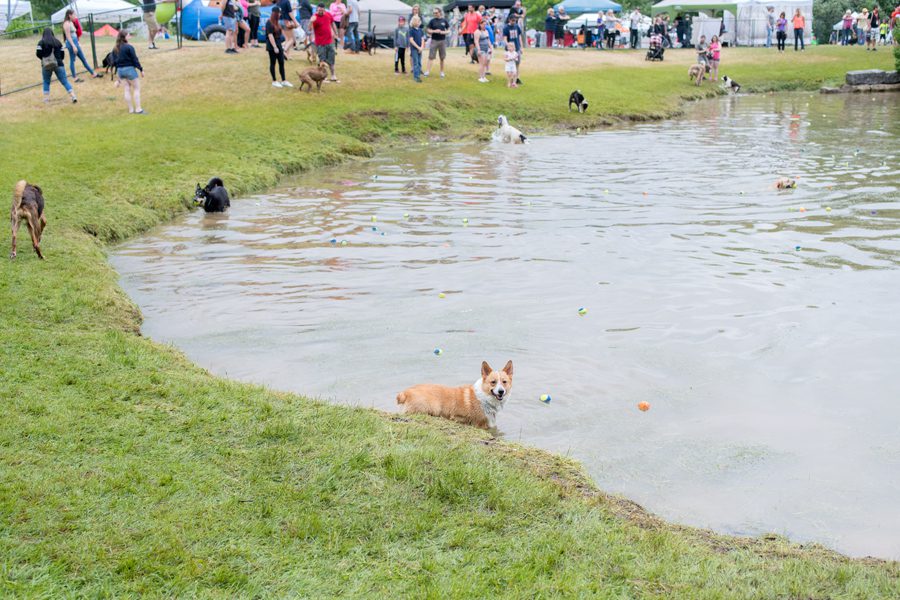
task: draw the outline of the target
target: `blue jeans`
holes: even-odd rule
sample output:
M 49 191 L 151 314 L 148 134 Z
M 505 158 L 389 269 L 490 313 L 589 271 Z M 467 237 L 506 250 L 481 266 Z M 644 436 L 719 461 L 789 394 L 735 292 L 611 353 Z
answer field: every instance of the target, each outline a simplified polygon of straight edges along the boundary
M 773 28 L 769 27 L 767 27 L 766 34 L 766 40 L 765 47 L 767 48 L 771 48 L 772 44 L 772 38 L 774 30 Z
M 60 65 L 54 70 L 50 70 L 42 69 L 43 81 L 43 92 L 45 95 L 49 95 L 52 75 L 55 73 L 59 81 L 68 92 L 72 92 L 72 87 L 66 76 L 64 65 Z
M 76 56 L 79 58 L 86 69 L 93 77 L 94 71 L 88 63 L 77 39 L 74 39 L 74 46 L 68 41 L 65 42 L 67 50 L 69 54 L 70 70 L 73 78 L 78 77 L 75 68 L 75 62 Z
M 349 36 L 351 49 L 352 51 L 356 52 L 360 51 L 360 40 L 358 30 L 359 22 L 349 22 L 348 25 L 347 35 Z
M 866 36 L 866 32 L 861 28 L 857 27 L 857 34 L 858 42 L 857 40 L 858 45 L 863 45 L 865 44 Z
M 841 44 L 842 46 L 846 46 L 850 43 L 851 35 L 850 33 L 851 31 L 850 27 L 842 29 Z
M 413 76 L 416 81 L 420 81 L 422 72 L 422 52 L 415 48 L 410 47 L 410 53 L 412 65 L 412 72 Z
M 799 50 L 798 49 L 798 44 L 800 49 L 805 49 L 804 41 L 803 37 L 804 29 L 794 29 L 794 37 L 795 51 Z

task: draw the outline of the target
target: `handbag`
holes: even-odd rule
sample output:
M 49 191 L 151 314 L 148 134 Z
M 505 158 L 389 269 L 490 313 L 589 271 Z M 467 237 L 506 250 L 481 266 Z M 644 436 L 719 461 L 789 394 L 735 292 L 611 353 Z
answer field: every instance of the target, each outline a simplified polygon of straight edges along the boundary
M 43 70 L 48 71 L 55 71 L 59 66 L 58 62 L 53 51 L 47 56 L 41 58 L 41 62 Z

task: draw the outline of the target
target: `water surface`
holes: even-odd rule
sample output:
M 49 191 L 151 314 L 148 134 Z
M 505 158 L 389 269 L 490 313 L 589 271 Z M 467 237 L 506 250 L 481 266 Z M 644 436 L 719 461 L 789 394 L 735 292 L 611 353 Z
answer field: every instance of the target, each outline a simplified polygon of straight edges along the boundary
M 818 541 L 854 555 L 900 558 L 900 200 L 900 102 L 895 94 L 870 96 L 799 95 L 731 98 L 695 104 L 682 119 L 574 136 L 534 136 L 528 146 L 414 144 L 370 160 L 308 175 L 268 194 L 235 200 L 229 215 L 195 213 L 118 248 L 111 261 L 144 314 L 144 334 L 176 345 L 214 373 L 342 402 L 394 411 L 396 392 L 418 382 L 465 384 L 478 378 L 480 360 L 516 362 L 515 390 L 498 423 L 507 437 L 573 456 L 582 462 L 603 489 L 631 497 L 664 518 L 739 534 L 780 533 L 799 541 Z M 778 176 L 797 177 L 798 189 L 778 192 L 772 185 Z M 651 402 L 650 412 L 636 410 L 639 401 Z M 549 406 L 537 401 L 541 393 L 553 396 Z

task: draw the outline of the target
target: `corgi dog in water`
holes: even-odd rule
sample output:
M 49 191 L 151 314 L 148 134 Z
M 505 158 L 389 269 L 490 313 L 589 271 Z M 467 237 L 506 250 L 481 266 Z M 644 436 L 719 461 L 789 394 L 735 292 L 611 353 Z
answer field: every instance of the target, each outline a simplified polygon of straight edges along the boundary
M 509 397 L 512 385 L 513 369 L 513 361 L 508 361 L 502 370 L 496 371 L 484 360 L 481 369 L 481 376 L 472 386 L 450 387 L 433 384 L 422 384 L 411 387 L 398 394 L 397 403 L 403 407 L 405 413 L 419 413 L 446 418 L 477 427 L 490 430 L 496 429 L 496 420 L 497 414 Z

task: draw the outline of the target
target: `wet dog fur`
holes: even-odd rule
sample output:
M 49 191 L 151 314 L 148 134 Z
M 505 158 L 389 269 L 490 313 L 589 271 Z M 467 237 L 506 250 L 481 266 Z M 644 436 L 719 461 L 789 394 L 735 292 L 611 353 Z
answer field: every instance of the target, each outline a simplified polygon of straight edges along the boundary
M 33 248 L 40 259 L 44 259 L 40 246 L 41 237 L 47 223 L 44 211 L 44 200 L 41 188 L 21 179 L 14 188 L 11 212 L 12 246 L 10 258 L 14 259 L 17 255 L 17 235 L 21 222 L 24 220 L 31 236 Z
M 498 115 L 498 127 L 500 140 L 507 143 L 518 144 L 524 144 L 527 140 L 526 136 L 519 130 L 508 123 L 507 117 L 503 115 Z
M 202 189 L 198 182 L 196 189 L 194 199 L 194 204 L 202 206 L 205 212 L 224 212 L 230 205 L 230 198 L 221 178 L 213 177 L 209 181 Z
M 397 403 L 403 407 L 405 413 L 421 413 L 445 418 L 484 429 L 492 430 L 496 429 L 496 419 L 498 411 L 502 408 L 509 397 L 512 385 L 513 369 L 512 361 L 508 361 L 502 370 L 495 372 L 485 360 L 481 367 L 481 377 L 473 384 L 468 386 L 450 387 L 432 384 L 424 384 L 411 387 L 398 394 Z
M 691 66 L 688 71 L 689 79 L 694 80 L 698 86 L 702 84 L 702 79 L 705 73 L 705 69 L 704 65 L 698 63 Z

